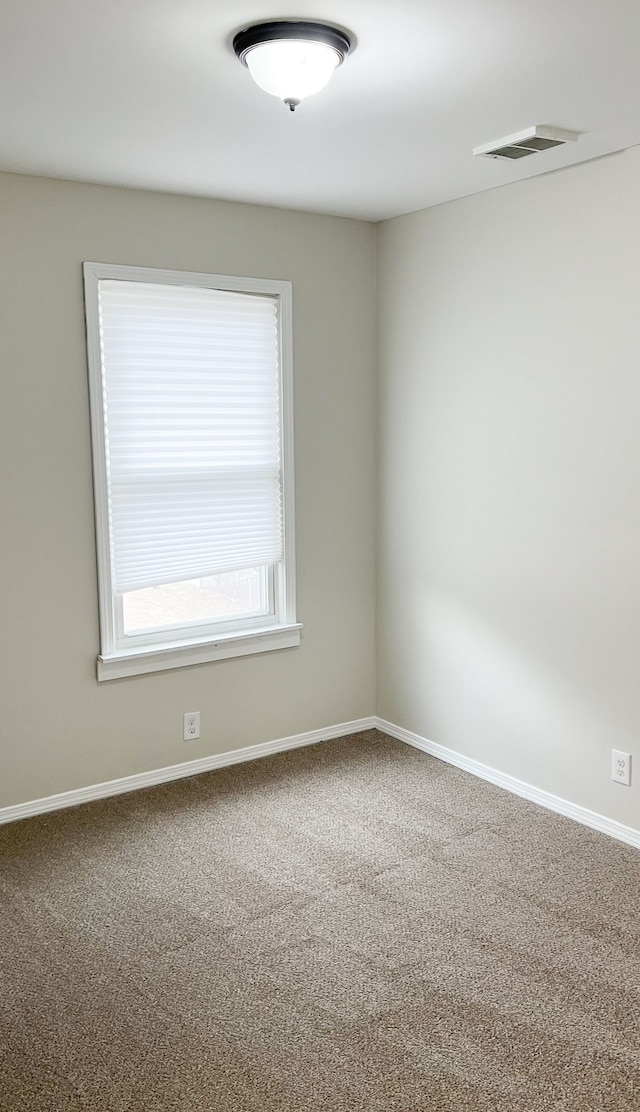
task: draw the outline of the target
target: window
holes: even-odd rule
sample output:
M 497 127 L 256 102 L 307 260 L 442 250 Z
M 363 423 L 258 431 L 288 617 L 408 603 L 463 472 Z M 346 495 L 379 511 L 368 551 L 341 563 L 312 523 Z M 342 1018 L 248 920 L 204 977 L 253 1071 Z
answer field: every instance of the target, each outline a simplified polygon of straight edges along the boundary
M 293 519 L 291 292 L 290 283 L 84 263 L 92 432 L 101 637 L 97 679 L 102 680 L 296 645 L 301 641 L 295 614 Z

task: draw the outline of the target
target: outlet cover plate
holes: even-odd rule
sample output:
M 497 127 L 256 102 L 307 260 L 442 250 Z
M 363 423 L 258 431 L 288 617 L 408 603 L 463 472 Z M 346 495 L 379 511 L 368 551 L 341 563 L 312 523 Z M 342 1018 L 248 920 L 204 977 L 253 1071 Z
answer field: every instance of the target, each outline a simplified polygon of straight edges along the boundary
M 631 781 L 631 754 L 616 750 L 612 750 L 612 781 L 623 784 L 630 787 Z
M 193 712 L 185 712 L 183 716 L 183 741 L 191 741 L 200 738 L 200 712 L 195 711 Z

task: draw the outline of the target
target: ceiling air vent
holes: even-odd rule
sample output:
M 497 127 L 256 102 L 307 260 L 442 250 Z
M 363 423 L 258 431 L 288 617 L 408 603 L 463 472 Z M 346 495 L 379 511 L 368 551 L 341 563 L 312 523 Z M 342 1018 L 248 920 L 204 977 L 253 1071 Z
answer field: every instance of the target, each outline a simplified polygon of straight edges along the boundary
M 543 125 L 538 125 L 526 129 L 511 136 L 479 146 L 473 149 L 473 155 L 508 160 L 519 159 L 578 139 L 579 133 L 574 131 Z

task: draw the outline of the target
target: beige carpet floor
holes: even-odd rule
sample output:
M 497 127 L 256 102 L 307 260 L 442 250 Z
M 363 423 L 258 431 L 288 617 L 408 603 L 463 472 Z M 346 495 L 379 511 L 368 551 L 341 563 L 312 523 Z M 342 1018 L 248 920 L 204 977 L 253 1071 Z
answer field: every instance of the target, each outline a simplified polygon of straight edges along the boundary
M 416 1112 L 637 1112 L 640 1108 L 640 853 L 534 806 L 372 731 L 153 789 L 0 828 L 0 1108 L 5 1112 Z

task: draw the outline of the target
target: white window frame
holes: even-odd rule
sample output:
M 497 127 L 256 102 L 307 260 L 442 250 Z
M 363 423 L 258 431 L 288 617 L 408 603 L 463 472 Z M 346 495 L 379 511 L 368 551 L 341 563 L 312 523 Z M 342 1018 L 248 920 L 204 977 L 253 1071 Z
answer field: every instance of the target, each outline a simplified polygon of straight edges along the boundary
M 294 516 L 292 315 L 292 286 L 288 281 L 228 276 L 88 262 L 83 263 L 89 380 L 100 626 L 100 652 L 97 659 L 97 679 L 102 681 L 300 645 L 301 625 L 296 619 Z M 202 621 L 131 637 L 126 647 L 119 613 L 121 598 L 113 591 L 109 527 L 102 358 L 99 315 L 99 282 L 103 279 L 190 286 L 236 292 L 269 295 L 278 299 L 278 324 L 279 332 L 283 538 L 284 559 L 269 571 L 267 593 L 274 606 L 270 615 L 208 623 Z

